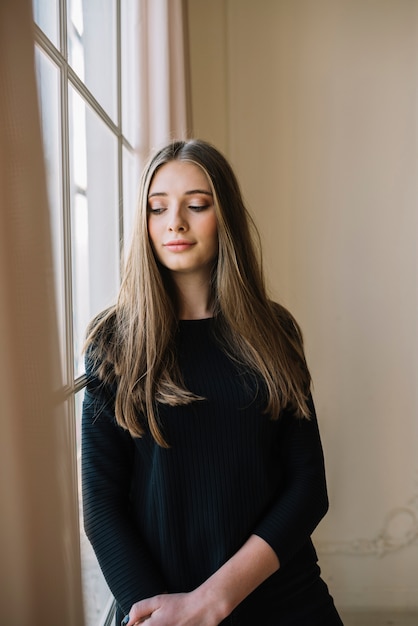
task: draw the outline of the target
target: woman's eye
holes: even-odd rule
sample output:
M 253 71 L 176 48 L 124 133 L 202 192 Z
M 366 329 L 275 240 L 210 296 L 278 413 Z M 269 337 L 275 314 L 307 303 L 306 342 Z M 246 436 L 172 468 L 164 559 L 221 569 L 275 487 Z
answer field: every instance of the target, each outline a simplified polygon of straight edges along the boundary
M 206 205 L 208 204 L 204 205 L 189 205 L 189 208 L 192 210 L 197 212 L 202 211 L 208 208 L 209 208 L 210 205 Z
M 149 207 L 148 211 L 152 214 L 161 214 L 165 209 L 165 207 Z

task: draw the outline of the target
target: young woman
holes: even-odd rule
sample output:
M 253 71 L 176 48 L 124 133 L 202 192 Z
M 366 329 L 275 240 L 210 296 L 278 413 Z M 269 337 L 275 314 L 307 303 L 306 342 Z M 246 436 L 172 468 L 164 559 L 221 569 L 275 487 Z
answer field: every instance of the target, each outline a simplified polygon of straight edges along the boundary
M 267 298 L 251 220 L 245 208 L 235 175 L 225 158 L 208 143 L 194 140 L 169 144 L 151 159 L 142 176 L 136 225 L 117 304 L 96 318 L 88 331 L 86 364 L 88 379 L 83 416 L 83 486 L 85 529 L 127 626 L 146 622 L 153 626 L 215 626 L 219 624 L 278 626 L 334 626 L 342 624 L 320 572 L 310 535 L 327 510 L 328 504 L 322 451 L 299 327 L 288 311 Z

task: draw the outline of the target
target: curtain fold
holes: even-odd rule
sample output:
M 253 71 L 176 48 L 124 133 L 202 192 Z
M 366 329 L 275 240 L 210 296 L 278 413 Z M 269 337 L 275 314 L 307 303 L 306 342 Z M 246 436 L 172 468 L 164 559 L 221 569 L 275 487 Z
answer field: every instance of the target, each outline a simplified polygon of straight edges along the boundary
M 140 85 L 139 103 L 140 109 L 140 130 L 139 147 L 141 163 L 151 151 L 157 149 L 171 140 L 188 138 L 192 135 L 188 59 L 187 13 L 184 0 L 141 0 L 139 21 L 140 31 L 139 35 Z
M 1 433 L 0 442 L 0 482 L 1 516 L 0 526 L 1 622 L 10 626 L 33 624 L 79 626 L 83 625 L 76 505 L 76 484 L 72 461 L 71 439 L 68 435 L 64 399 L 60 400 L 57 391 L 61 387 L 59 359 L 49 218 L 35 77 L 31 1 L 27 0 L 3 0 L 0 4 L 0 372 Z

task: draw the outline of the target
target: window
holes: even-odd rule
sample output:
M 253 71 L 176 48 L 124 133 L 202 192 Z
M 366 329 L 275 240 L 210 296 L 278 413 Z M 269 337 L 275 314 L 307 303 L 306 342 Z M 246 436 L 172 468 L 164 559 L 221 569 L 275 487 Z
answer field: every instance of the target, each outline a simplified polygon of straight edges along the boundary
M 46 164 L 55 266 L 55 278 L 63 377 L 67 400 L 67 414 L 74 441 L 74 460 L 79 459 L 79 431 L 81 406 L 85 381 L 82 349 L 87 325 L 94 315 L 114 302 L 120 279 L 120 263 L 135 201 L 137 180 L 137 167 L 135 151 L 137 132 L 137 35 L 138 21 L 136 1 L 130 0 L 33 0 L 38 85 Z M 86 621 L 86 626 L 98 626 L 112 623 L 112 599 L 80 523 L 80 536 Z

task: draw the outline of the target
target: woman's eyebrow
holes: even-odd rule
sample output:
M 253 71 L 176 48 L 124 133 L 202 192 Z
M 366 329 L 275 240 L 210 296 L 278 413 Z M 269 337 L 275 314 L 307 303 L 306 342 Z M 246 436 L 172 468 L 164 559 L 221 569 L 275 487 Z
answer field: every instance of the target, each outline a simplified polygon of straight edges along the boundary
M 203 194 L 208 196 L 213 197 L 213 195 L 211 191 L 200 189 L 195 189 L 184 192 L 184 195 Z M 165 192 L 161 192 L 157 191 L 150 194 L 148 196 L 149 199 L 156 196 L 161 197 L 166 197 L 169 195 Z
M 213 193 L 207 190 L 197 189 L 193 189 L 195 190 L 192 190 L 185 192 L 185 196 L 186 195 L 203 194 L 213 197 Z
M 148 195 L 148 198 L 150 198 L 158 196 L 163 196 L 165 197 L 169 195 L 165 192 L 155 192 Z

